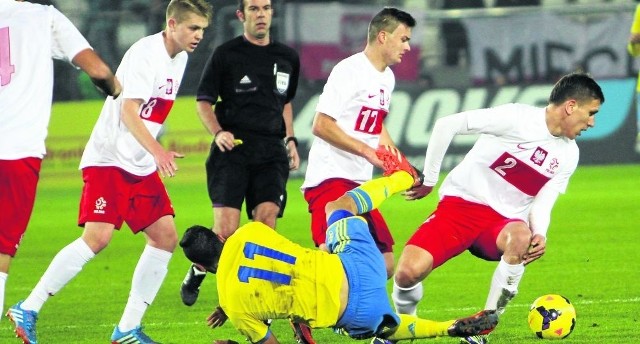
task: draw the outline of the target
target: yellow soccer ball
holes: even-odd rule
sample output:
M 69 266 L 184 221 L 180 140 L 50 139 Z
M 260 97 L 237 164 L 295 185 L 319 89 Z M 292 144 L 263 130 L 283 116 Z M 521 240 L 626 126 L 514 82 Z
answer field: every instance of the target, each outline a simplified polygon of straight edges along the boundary
M 553 294 L 549 294 L 538 297 L 531 305 L 528 316 L 528 324 L 533 333 L 538 337 L 544 339 L 561 339 L 565 338 L 571 334 L 575 327 L 576 321 L 576 312 L 572 303 L 566 298 L 560 295 Z

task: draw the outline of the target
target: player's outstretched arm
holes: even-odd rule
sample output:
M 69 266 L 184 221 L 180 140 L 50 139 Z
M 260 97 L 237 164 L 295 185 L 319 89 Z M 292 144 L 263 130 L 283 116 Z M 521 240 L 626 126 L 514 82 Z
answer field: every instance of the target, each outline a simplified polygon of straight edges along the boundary
M 109 96 L 118 97 L 121 91 L 122 87 L 120 83 L 114 75 L 109 67 L 99 56 L 96 52 L 91 49 L 84 49 L 74 56 L 72 63 L 82 69 L 91 79 L 94 85 L 103 93 Z
M 207 324 L 212 328 L 221 327 L 228 319 L 228 317 L 224 311 L 220 306 L 217 306 L 215 310 L 207 317 Z M 279 344 L 278 340 L 273 333 L 270 333 L 269 337 L 262 343 L 267 344 Z M 226 340 L 216 340 L 212 343 L 217 344 L 240 344 L 232 339 L 228 339 Z
M 373 165 L 379 168 L 382 168 L 382 162 L 377 157 L 373 148 L 372 148 L 364 142 L 348 135 L 344 130 L 339 127 L 334 118 L 326 114 L 317 111 L 312 126 L 312 131 L 313 135 L 318 137 L 330 144 L 332 146 L 344 151 L 364 158 Z
M 224 311 L 220 306 L 217 306 L 215 310 L 207 317 L 207 323 L 209 327 L 214 328 L 222 326 L 226 321 L 227 321 L 228 317 Z
M 121 112 L 121 119 L 127 128 L 138 142 L 153 156 L 159 173 L 163 177 L 174 177 L 179 167 L 174 159 L 185 157 L 181 154 L 173 151 L 166 151 L 163 147 L 149 131 L 138 114 L 138 110 L 143 103 L 143 99 L 124 99 Z
M 523 258 L 523 264 L 527 265 L 543 256 L 546 250 L 546 238 L 539 234 L 534 234 L 531 240 L 531 242 L 526 254 Z

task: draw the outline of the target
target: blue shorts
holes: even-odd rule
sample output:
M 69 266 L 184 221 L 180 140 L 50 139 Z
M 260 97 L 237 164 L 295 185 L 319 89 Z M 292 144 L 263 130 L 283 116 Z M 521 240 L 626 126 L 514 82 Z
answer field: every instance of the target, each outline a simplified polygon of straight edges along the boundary
M 326 243 L 330 251 L 339 255 L 347 277 L 349 286 L 349 297 L 347 307 L 335 327 L 340 332 L 344 332 L 353 338 L 359 339 L 369 338 L 391 328 L 396 328 L 401 321 L 396 313 L 392 310 L 386 288 L 387 275 L 384 259 L 377 247 L 369 231 L 367 222 L 361 217 L 349 217 L 333 223 L 327 230 Z

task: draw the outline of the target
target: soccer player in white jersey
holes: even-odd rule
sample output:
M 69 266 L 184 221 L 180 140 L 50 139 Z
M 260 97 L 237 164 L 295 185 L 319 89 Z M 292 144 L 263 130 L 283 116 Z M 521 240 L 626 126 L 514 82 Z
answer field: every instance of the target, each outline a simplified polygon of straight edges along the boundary
M 309 154 L 305 178 L 302 188 L 312 216 L 312 238 L 316 246 L 326 251 L 325 236 L 327 228 L 325 217 L 325 205 L 362 183 L 372 178 L 373 166 L 382 167 L 381 161 L 376 158 L 375 151 L 378 145 L 395 146 L 383 123 L 388 114 L 392 94 L 395 84 L 395 78 L 390 66 L 401 62 L 403 55 L 410 50 L 411 32 L 416 23 L 411 15 L 401 10 L 386 7 L 375 15 L 369 24 L 367 45 L 364 50 L 339 62 L 332 70 L 317 104 L 312 131 L 315 136 Z M 368 221 L 372 235 L 385 258 L 388 278 L 392 275 L 394 262 L 392 249 L 393 239 L 384 220 L 378 210 L 363 215 Z
M 84 229 L 82 235 L 59 252 L 28 297 L 10 308 L 8 314 L 15 324 L 17 334 L 26 343 L 37 343 L 35 325 L 37 315 L 46 300 L 57 292 L 81 271 L 84 265 L 108 245 L 115 230 L 126 222 L 134 233 L 144 233 L 147 243 L 134 271 L 130 294 L 122 316 L 111 337 L 111 343 L 155 343 L 141 330 L 142 317 L 154 299 L 167 273 L 167 266 L 177 242 L 177 234 L 173 218 L 174 212 L 168 195 L 160 177 L 175 176 L 177 169 L 175 159 L 182 156 L 178 153 L 165 150 L 156 139 L 175 100 L 187 62 L 187 55 L 197 47 L 211 18 L 211 6 L 204 0 L 171 0 L 166 10 L 166 26 L 163 31 L 143 38 L 133 44 L 125 54 L 115 75 L 122 83 L 123 91 L 118 98 L 107 98 L 84 152 L 80 164 L 84 182 L 78 222 Z
M 46 154 L 45 143 L 51 112 L 54 72 L 52 59 L 65 60 L 85 71 L 97 87 L 107 95 L 116 96 L 120 93 L 120 85 L 110 69 L 96 53 L 74 25 L 54 7 L 15 1 L 1 1 L 0 6 L 0 188 L 0 207 L 2 214 L 0 218 L 0 310 L 4 310 L 4 292 L 11 260 L 15 255 L 32 213 L 42 160 Z
M 411 189 L 405 195 L 410 199 L 419 199 L 430 193 L 437 182 L 443 157 L 455 135 L 481 134 L 467 156 L 445 178 L 439 190 L 440 201 L 436 209 L 410 238 L 399 259 L 392 296 L 396 309 L 402 314 L 415 314 L 418 301 L 422 298 L 422 281 L 434 269 L 466 250 L 482 259 L 499 262 L 492 279 L 485 309 L 503 312 L 508 301 L 515 296 L 526 265 L 540 258 L 545 252 L 547 231 L 550 223 L 552 208 L 559 194 L 565 193 L 570 177 L 577 167 L 579 152 L 575 139 L 582 131 L 595 126 L 595 116 L 604 100 L 604 96 L 598 84 L 588 74 L 575 73 L 564 76 L 556 83 L 550 95 L 548 105 L 542 108 L 521 104 L 507 104 L 487 109 L 472 110 L 443 117 L 436 122 L 428 146 L 424 168 L 425 180 L 423 185 Z M 466 338 L 466 343 L 487 343 L 487 337 Z
M 382 163 L 376 156 L 375 151 L 380 144 L 396 148 L 383 123 L 389 112 L 391 97 L 395 84 L 395 76 L 389 66 L 400 63 L 404 54 L 410 50 L 409 41 L 416 21 L 410 14 L 395 8 L 386 7 L 375 15 L 369 24 L 365 49 L 339 62 L 332 70 L 317 104 L 312 130 L 315 137 L 310 148 L 304 183 L 301 187 L 311 215 L 311 234 L 315 245 L 321 249 L 327 251 L 325 240 L 327 228 L 325 209 L 326 204 L 337 199 L 346 192 L 371 179 L 373 174 L 373 166 L 382 168 Z M 388 277 L 392 276 L 394 267 L 393 247 L 394 241 L 387 225 L 378 209 L 361 215 L 366 219 L 377 247 L 383 255 Z

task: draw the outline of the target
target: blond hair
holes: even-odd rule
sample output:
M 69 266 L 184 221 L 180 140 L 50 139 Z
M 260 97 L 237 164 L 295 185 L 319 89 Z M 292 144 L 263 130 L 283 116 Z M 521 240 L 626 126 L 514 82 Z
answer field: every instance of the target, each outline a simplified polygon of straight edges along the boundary
M 212 17 L 212 6 L 205 0 L 171 0 L 167 7 L 166 14 L 166 18 L 168 19 L 172 17 L 176 19 L 178 23 L 182 22 L 186 20 L 189 13 L 193 13 L 199 16 L 206 18 L 209 23 Z

